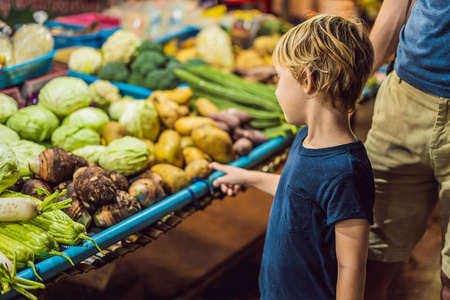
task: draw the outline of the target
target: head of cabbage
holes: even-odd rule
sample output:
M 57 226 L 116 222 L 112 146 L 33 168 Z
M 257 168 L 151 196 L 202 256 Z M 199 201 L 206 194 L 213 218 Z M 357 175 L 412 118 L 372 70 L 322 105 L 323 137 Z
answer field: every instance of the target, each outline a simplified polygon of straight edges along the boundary
M 133 102 L 136 101 L 132 98 L 125 97 L 119 101 L 111 104 L 108 109 L 108 113 L 111 119 L 116 121 L 120 121 L 119 120 L 121 116 L 127 108 L 129 106 L 133 106 Z
M 74 155 L 82 157 L 89 162 L 93 163 L 98 164 L 98 161 L 103 152 L 106 150 L 106 146 L 100 145 L 89 145 L 78 149 L 76 149 L 72 152 Z
M 8 120 L 6 125 L 13 130 L 18 133 L 21 138 L 40 143 L 50 138 L 53 132 L 59 125 L 59 119 L 52 111 L 40 105 L 34 105 L 32 106 L 24 107 L 11 116 Z
M 13 114 L 18 111 L 18 104 L 15 99 L 5 94 L 1 93 L 0 94 L 0 123 L 5 124 L 8 119 Z
M 105 124 L 109 121 L 109 117 L 106 112 L 99 108 L 91 107 L 85 107 L 87 108 L 82 108 L 72 113 L 64 119 L 62 125 L 70 125 L 76 127 L 85 127 L 93 129 L 97 132 L 101 133 Z
M 102 63 L 102 56 L 100 52 L 96 49 L 91 47 L 80 47 L 72 52 L 69 59 L 68 64 L 69 69 L 73 71 L 82 73 L 87 74 L 93 74 L 98 72 L 101 67 Z
M 103 109 L 107 109 L 111 104 L 116 102 L 121 101 L 122 98 L 119 92 L 119 88 L 106 80 L 97 80 L 89 85 L 89 90 L 91 98 L 95 106 L 99 107 Z
M 4 125 L 0 124 L 0 142 L 2 142 L 8 144 L 9 144 L 15 141 L 20 140 L 20 137 L 15 131 Z
M 92 129 L 79 127 L 68 125 L 64 125 L 57 128 L 54 132 L 51 138 L 53 146 L 55 146 L 71 152 L 76 149 L 78 149 L 88 145 L 99 145 L 101 142 L 101 137 L 97 132 Z
M 66 116 L 80 108 L 89 106 L 91 99 L 88 86 L 83 80 L 78 78 L 65 76 L 61 76 L 51 80 L 41 89 L 38 97 L 39 99 L 39 103 L 51 110 L 59 116 L 62 117 Z
M 112 141 L 101 155 L 99 159 L 99 165 L 104 169 L 121 173 L 128 176 L 135 174 L 145 169 L 148 163 L 149 158 L 151 154 L 149 149 L 145 143 L 139 139 L 131 136 L 127 136 L 122 138 Z
M 16 183 L 19 178 L 19 163 L 16 156 L 11 148 L 7 144 L 0 142 L 0 194 L 6 189 L 12 186 Z
M 31 177 L 32 173 L 29 168 L 29 162 L 34 159 L 43 151 L 46 149 L 45 146 L 40 145 L 36 143 L 26 140 L 21 140 L 10 143 L 10 146 L 17 158 L 19 162 L 20 172 L 20 177 L 27 178 Z
M 156 140 L 160 132 L 160 123 L 158 114 L 155 107 L 152 102 L 136 100 L 125 106 L 127 107 L 120 117 L 119 121 L 127 130 L 130 134 L 138 138 L 143 139 L 148 139 L 152 141 Z

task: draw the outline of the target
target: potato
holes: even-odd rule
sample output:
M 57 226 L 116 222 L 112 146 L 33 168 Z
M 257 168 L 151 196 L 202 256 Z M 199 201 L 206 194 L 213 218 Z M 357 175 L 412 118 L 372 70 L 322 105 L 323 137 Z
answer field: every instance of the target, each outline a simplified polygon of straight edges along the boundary
M 220 163 L 229 163 L 235 159 L 235 152 L 233 148 L 233 143 L 230 135 L 226 132 L 214 126 L 204 125 L 196 128 L 192 131 L 191 136 L 193 139 L 195 146 L 199 148 L 209 154 L 216 161 Z
M 202 116 L 206 117 L 210 114 L 212 113 L 216 113 L 220 111 L 218 107 L 213 103 L 209 100 L 205 98 L 198 98 L 195 102 L 195 106 L 197 109 L 198 113 Z
M 189 136 L 182 136 L 181 139 L 181 148 L 183 149 L 191 146 L 195 146 L 194 145 L 192 138 Z
M 190 185 L 191 179 L 186 173 L 183 169 L 177 167 L 169 164 L 157 164 L 152 166 L 151 170 L 159 175 L 163 180 L 165 184 L 164 187 L 169 194 L 175 193 Z
M 181 139 L 179 133 L 175 131 L 170 129 L 165 129 L 161 134 L 158 141 L 155 145 L 155 153 L 156 159 L 158 163 L 168 163 L 176 166 L 183 169 L 184 163 L 184 158 L 182 153 L 181 144 Z
M 185 168 L 185 170 L 186 174 L 192 178 L 206 178 L 212 173 L 212 169 L 209 168 L 209 164 L 210 162 L 204 159 L 200 159 L 190 162 Z
M 182 117 L 178 119 L 175 123 L 175 129 L 180 135 L 185 136 L 190 135 L 193 129 L 206 124 L 216 127 L 217 127 L 215 121 L 211 119 L 206 117 L 196 116 L 185 116 L 187 117 Z
M 213 161 L 212 160 L 209 154 L 208 154 L 202 150 L 194 146 L 190 147 L 185 147 L 182 151 L 186 165 L 196 160 L 203 159 L 201 160 L 206 160 L 209 162 Z
M 174 128 L 175 121 L 180 117 L 178 110 L 180 109 L 177 103 L 169 99 L 166 94 L 162 91 L 154 91 L 149 97 L 146 101 L 150 101 L 154 104 L 157 111 L 160 119 L 162 123 L 165 127 L 170 129 Z
M 147 166 L 148 168 L 156 164 L 155 146 L 155 145 L 153 142 L 153 141 L 146 139 L 142 139 L 142 140 L 147 146 L 151 153 L 148 160 L 148 164 Z
M 164 91 L 164 92 L 169 98 L 171 100 L 179 104 L 187 104 L 190 99 L 192 98 L 193 94 L 192 90 L 188 87 L 180 87 L 172 90 Z
M 104 145 L 109 145 L 109 143 L 116 139 L 118 139 L 123 137 L 129 135 L 129 133 L 125 127 L 121 124 L 118 122 L 114 121 L 110 121 L 104 126 L 102 135 L 103 137 Z

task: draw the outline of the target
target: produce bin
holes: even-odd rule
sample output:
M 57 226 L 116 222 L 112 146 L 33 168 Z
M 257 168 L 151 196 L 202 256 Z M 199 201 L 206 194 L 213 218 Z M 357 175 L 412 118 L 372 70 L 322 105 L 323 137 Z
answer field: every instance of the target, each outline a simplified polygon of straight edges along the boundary
M 21 83 L 28 79 L 29 79 L 41 76 L 49 72 L 56 52 L 55 50 L 50 53 L 37 58 L 33 60 L 16 65 L 11 66 L 0 70 L 0 89 L 4 89 Z
M 100 247 L 104 249 L 153 224 L 169 214 L 186 206 L 207 195 L 211 195 L 213 189 L 211 184 L 213 180 L 223 175 L 223 173 L 216 171 L 208 179 L 195 182 L 188 187 L 168 197 L 162 201 L 115 225 L 101 232 L 94 235 L 93 238 Z M 252 168 L 289 146 L 292 140 L 292 136 L 288 136 L 275 138 L 257 147 L 247 156 L 242 157 L 230 164 L 231 165 L 244 168 Z M 48 280 L 71 268 L 71 264 L 64 258 L 58 256 L 54 256 L 36 264 L 36 269 L 44 281 Z M 76 265 L 99 252 L 92 243 L 85 240 L 81 245 L 73 246 L 62 252 L 70 257 Z M 37 280 L 31 269 L 27 268 L 18 273 L 18 276 L 32 280 Z M 12 289 L 10 292 L 0 296 L 0 300 L 11 299 L 19 294 Z

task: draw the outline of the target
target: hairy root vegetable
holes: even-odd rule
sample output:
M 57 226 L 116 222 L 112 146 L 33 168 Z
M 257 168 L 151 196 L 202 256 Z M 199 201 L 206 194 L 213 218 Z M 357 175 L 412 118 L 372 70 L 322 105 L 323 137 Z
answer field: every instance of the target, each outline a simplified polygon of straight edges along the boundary
M 21 192 L 23 188 L 23 186 L 25 182 L 26 181 L 22 178 L 19 178 L 16 183 L 12 186 L 7 189 L 15 192 Z
M 113 202 L 109 204 L 103 206 L 98 209 L 94 216 L 94 220 L 95 224 L 99 227 L 110 227 L 124 220 L 137 213 L 142 209 L 137 199 L 124 191 L 117 191 L 116 196 Z
M 130 186 L 129 190 L 129 194 L 137 199 L 143 208 L 146 208 L 164 199 L 166 195 L 162 186 L 151 179 L 147 179 L 143 178 L 145 179 L 140 179 L 136 181 Z
M 8 197 L 6 193 L 2 193 L 0 197 L 0 221 L 24 221 L 33 219 L 44 212 L 54 210 L 62 209 L 66 208 L 70 206 L 71 199 L 65 200 L 55 204 L 59 196 L 64 195 L 67 191 L 58 192 L 60 191 L 56 191 L 49 196 L 42 202 L 38 200 L 33 198 L 19 197 Z M 38 189 L 39 192 L 43 191 L 42 189 Z
M 123 174 L 112 171 L 107 171 L 108 174 L 110 178 L 113 182 L 117 190 L 127 191 L 129 188 L 129 184 L 127 179 Z
M 53 147 L 45 150 L 38 155 L 34 160 L 29 163 L 29 167 L 33 174 L 35 174 L 35 178 L 38 178 L 50 183 L 59 183 L 71 179 L 75 171 L 79 168 L 87 165 L 86 160 L 60 148 Z
M 75 172 L 74 177 L 74 185 L 75 191 L 79 199 L 84 202 L 87 202 L 95 206 L 102 205 L 109 203 L 115 197 L 116 187 L 106 171 L 100 167 L 96 166 L 97 167 L 85 167 L 81 168 Z
M 70 198 L 72 199 L 71 206 L 67 208 L 63 209 L 63 212 L 67 214 L 71 219 L 82 224 L 87 228 L 90 226 L 92 219 L 91 215 L 89 213 L 81 200 L 79 200 L 76 194 L 73 181 L 65 181 L 56 186 L 56 189 L 61 190 L 67 190 L 67 193 L 59 198 L 58 201 L 62 201 Z
M 38 193 L 37 190 L 39 188 L 46 190 L 52 193 L 53 191 L 49 184 L 46 182 L 42 180 L 36 179 L 27 179 L 29 180 L 25 180 L 23 187 L 21 191 L 22 193 L 39 199 L 43 201 L 47 196 L 47 195 Z M 67 197 L 63 200 L 70 198 L 71 197 Z M 58 190 L 62 190 L 64 189 L 60 189 Z

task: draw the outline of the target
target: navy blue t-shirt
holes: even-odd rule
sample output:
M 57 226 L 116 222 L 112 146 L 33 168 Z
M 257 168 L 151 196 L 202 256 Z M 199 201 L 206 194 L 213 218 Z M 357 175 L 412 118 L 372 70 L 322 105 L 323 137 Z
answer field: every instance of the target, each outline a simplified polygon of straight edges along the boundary
M 338 268 L 335 247 L 335 222 L 347 219 L 366 219 L 373 225 L 374 180 L 371 166 L 364 147 L 361 141 L 333 147 L 318 149 L 303 148 L 302 143 L 308 132 L 306 126 L 297 135 L 293 143 L 286 163 L 282 172 L 270 214 L 259 280 L 261 299 L 285 300 L 290 299 L 335 299 Z
M 414 5 L 411 11 L 410 17 L 400 34 L 400 40 L 397 51 L 394 68 L 399 77 L 413 86 L 425 92 L 442 97 L 450 98 L 450 51 L 448 45 L 450 41 L 450 5 L 449 1 L 437 0 L 417 0 Z

